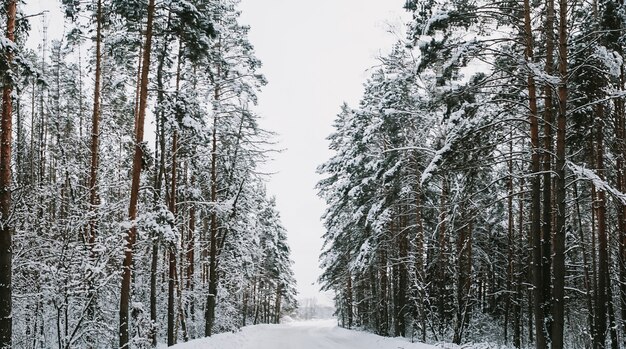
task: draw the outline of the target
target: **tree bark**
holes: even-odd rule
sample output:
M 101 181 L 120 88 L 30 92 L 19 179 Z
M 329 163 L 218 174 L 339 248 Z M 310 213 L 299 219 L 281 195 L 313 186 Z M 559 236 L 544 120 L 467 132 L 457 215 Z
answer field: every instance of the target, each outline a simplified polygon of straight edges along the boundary
M 398 231 L 398 250 L 399 254 L 398 267 L 398 272 L 399 274 L 396 294 L 398 311 L 397 314 L 395 334 L 402 337 L 406 336 L 406 318 L 408 306 L 407 305 L 408 274 L 408 232 L 405 212 L 401 211 L 401 215 L 399 219 L 400 223 Z
M 129 310 L 131 279 L 131 270 L 133 254 L 133 249 L 136 239 L 136 234 L 137 230 L 135 222 L 137 217 L 137 205 L 138 201 L 143 152 L 144 123 L 147 103 L 148 91 L 148 83 L 150 64 L 150 58 L 152 42 L 152 26 L 154 18 L 155 6 L 155 0 L 149 0 L 147 15 L 146 38 L 143 52 L 143 56 L 140 97 L 140 106 L 137 112 L 135 142 L 135 149 L 133 161 L 132 179 L 129 208 L 129 219 L 131 226 L 126 237 L 126 244 L 124 254 L 119 316 L 119 347 L 122 349 L 129 347 Z
M 217 260 L 217 232 L 218 228 L 216 207 L 212 207 L 210 217 L 210 240 L 209 263 L 209 283 L 205 316 L 205 336 L 211 336 L 214 322 L 217 291 L 217 270 L 216 266 Z M 212 136 L 211 172 L 211 201 L 215 206 L 217 203 L 217 142 L 217 115 L 215 115 Z M 215 95 L 216 101 L 219 96 L 219 90 L 216 86 Z
M 621 313 L 621 325 L 622 333 L 626 333 L 626 205 L 618 201 L 618 211 L 617 215 L 619 234 L 619 255 L 618 259 L 619 271 L 619 294 Z M 623 97 L 615 100 L 615 128 L 617 148 L 616 166 L 617 178 L 617 189 L 621 192 L 626 192 L 626 177 L 624 173 L 626 157 L 625 117 L 625 105 Z M 625 79 L 624 66 L 622 63 L 620 70 L 619 88 L 622 93 L 625 89 Z M 626 335 L 622 335 L 622 345 L 626 346 Z M 618 53 L 623 56 L 623 50 L 621 44 L 618 48 Z M 625 1 L 621 0 L 620 4 L 622 7 Z M 623 30 L 622 26 L 620 21 L 620 29 Z
M 424 288 L 426 287 L 424 271 L 424 231 L 422 215 L 421 192 L 420 186 L 418 181 L 415 194 L 415 202 L 416 206 L 415 213 L 416 220 L 415 253 L 416 257 L 415 258 L 415 275 L 418 285 L 416 292 L 417 292 L 417 311 L 418 319 L 420 319 L 421 337 L 422 342 L 426 342 L 426 331 L 425 296 Z
M 472 224 L 470 220 L 465 227 L 461 228 L 460 234 L 457 243 L 458 266 L 457 285 L 457 301 L 456 299 L 457 309 L 456 320 L 453 338 L 453 343 L 457 344 L 461 344 L 462 338 L 469 319 L 470 303 L 469 295 L 471 280 L 471 236 Z
M 101 56 L 102 52 L 102 0 L 98 0 L 96 11 L 96 39 L 95 76 L 94 93 L 90 150 L 91 154 L 90 163 L 89 192 L 90 192 L 89 209 L 89 215 L 87 243 L 87 248 L 94 263 L 97 257 L 94 251 L 98 220 L 97 216 L 99 203 L 98 184 L 97 179 L 99 163 L 99 126 L 101 110 L 100 109 L 101 68 L 102 62 Z M 91 321 L 95 321 L 95 315 L 96 301 L 91 301 L 88 311 L 88 315 Z M 88 283 L 89 293 L 88 298 L 95 298 L 95 291 L 92 278 L 88 278 Z M 88 334 L 88 341 L 93 340 Z
M 447 210 L 447 205 L 448 185 L 446 177 L 442 178 L 442 190 L 440 200 L 438 234 L 438 246 L 439 250 L 436 258 L 437 268 L 436 283 L 438 295 L 437 309 L 439 313 L 439 333 L 443 335 L 444 327 L 446 320 L 446 306 L 448 295 L 446 288 L 447 282 L 446 278 L 447 260 L 447 238 L 446 234 Z
M 380 315 L 380 321 L 378 330 L 378 334 L 382 336 L 389 336 L 388 315 L 388 283 L 387 260 L 387 253 L 384 246 L 382 247 L 378 254 L 378 259 L 379 267 L 378 265 L 379 289 L 378 308 L 378 312 Z
M 529 116 L 532 154 L 531 155 L 531 169 L 532 173 L 531 180 L 531 228 L 533 263 L 533 308 L 535 317 L 536 339 L 536 349 L 547 349 L 548 336 L 545 325 L 546 321 L 544 313 L 545 302 L 542 260 L 541 207 L 540 202 L 541 198 L 540 177 L 540 156 L 539 133 L 536 90 L 536 85 L 532 73 L 529 73 L 527 80 L 527 86 L 529 97 L 529 107 L 530 111 Z M 528 62 L 532 63 L 534 59 L 533 46 L 533 38 L 530 14 L 531 10 L 529 0 L 524 0 L 524 33 L 526 44 L 525 57 Z
M 175 293 L 176 271 L 177 266 L 176 257 L 176 245 L 173 241 L 168 249 L 169 270 L 168 281 L 168 312 L 167 316 L 168 322 L 167 330 L 168 336 L 168 346 L 171 346 L 175 344 L 175 338 L 174 323 L 176 315 L 175 310 Z M 174 130 L 172 138 L 172 162 L 171 185 L 169 209 L 176 218 L 176 184 L 177 170 L 176 149 L 178 145 L 178 132 Z
M 90 214 L 89 227 L 88 246 L 93 256 L 93 248 L 95 243 L 97 220 L 97 208 L 99 203 L 98 195 L 97 178 L 99 162 L 99 139 L 100 103 L 101 70 L 102 12 L 102 0 L 98 0 L 97 4 L 96 25 L 96 57 L 95 76 L 94 95 L 92 121 L 91 140 L 91 146 L 90 177 L 89 181 L 90 199 Z
M 186 267 L 186 289 L 192 293 L 194 289 L 195 256 L 195 243 L 194 239 L 196 220 L 195 206 L 192 202 L 189 207 L 189 214 L 188 231 L 186 251 L 187 266 Z M 195 318 L 195 305 L 194 296 L 187 300 L 191 319 L 192 324 Z M 192 189 L 195 183 L 195 178 L 192 174 L 190 181 Z
M 582 224 L 580 205 L 579 201 L 578 186 L 574 181 L 573 186 L 575 201 L 578 230 L 583 261 L 584 282 L 586 303 L 588 311 L 588 319 L 589 333 L 593 334 L 595 333 L 594 328 L 593 316 L 594 312 L 593 305 L 591 285 L 589 273 L 589 264 L 585 246 L 585 242 Z
M 11 188 L 12 181 L 11 166 L 12 138 L 12 102 L 11 97 L 13 89 L 12 78 L 8 71 L 4 77 L 2 108 L 2 114 L 0 122 L 0 211 L 2 215 L 0 229 L 0 348 L 12 348 L 12 244 L 13 226 L 10 220 L 12 211 Z M 6 4 L 7 18 L 7 26 L 6 37 L 8 41 L 15 43 L 15 28 L 17 0 L 8 0 Z M 6 64 L 11 68 L 13 61 L 14 54 L 9 48 L 5 54 Z
M 550 305 L 551 281 L 551 259 L 552 253 L 551 248 L 553 216 L 552 189 L 552 163 L 553 143 L 552 128 L 553 116 L 553 109 L 552 87 L 547 82 L 544 87 L 545 102 L 544 109 L 544 149 L 542 153 L 543 166 L 543 201 L 542 205 L 543 217 L 541 221 L 542 227 L 541 238 L 542 252 L 542 272 L 544 303 L 542 307 L 546 331 L 550 335 L 552 325 L 552 321 Z M 545 26 L 546 48 L 546 58 L 545 71 L 547 75 L 552 75 L 553 71 L 554 49 L 554 39 L 553 35 L 554 21 L 554 0 L 546 0 L 546 19 Z
M 168 298 L 168 346 L 174 345 L 176 341 L 176 334 L 174 330 L 174 324 L 176 316 L 175 307 L 175 294 L 176 272 L 177 265 L 176 256 L 176 243 L 172 242 L 168 250 L 169 259 Z M 178 130 L 175 128 L 172 135 L 172 148 L 171 181 L 169 201 L 169 209 L 176 221 L 177 209 L 176 211 L 177 188 L 177 161 L 178 139 Z M 178 97 L 180 81 L 182 50 L 182 42 L 179 46 L 178 59 L 176 73 L 176 96 Z M 176 120 L 179 115 L 173 115 Z
M 557 207 L 555 231 L 553 238 L 553 290 L 552 301 L 553 305 L 552 318 L 552 349 L 563 349 L 564 323 L 564 301 L 565 277 L 566 271 L 565 266 L 566 202 L 565 140 L 566 134 L 566 112 L 568 95 L 567 84 L 568 64 L 567 0 L 559 0 L 559 68 L 560 82 L 558 90 L 559 107 L 557 125 L 556 156 L 556 166 L 555 170 L 556 176 L 555 187 L 556 209 Z
M 522 343 L 522 302 L 523 298 L 522 289 L 522 285 L 524 282 L 524 258 L 522 253 L 519 253 L 524 249 L 521 247 L 517 247 L 516 250 L 517 254 L 516 265 L 516 301 L 513 308 L 513 315 L 515 326 L 513 341 L 514 348 L 520 348 Z M 519 246 L 523 246 L 525 233 L 524 214 L 524 195 L 525 185 L 524 180 L 522 177 L 519 181 L 520 194 L 518 200 L 519 211 L 518 214 L 518 234 L 517 238 Z M 529 333 L 532 333 L 532 319 L 530 319 L 528 329 Z M 531 300 L 529 296 L 528 302 L 530 306 Z
M 606 196 L 605 191 L 601 188 L 596 188 L 597 204 L 597 230 L 598 252 L 598 269 L 597 273 L 598 277 L 598 284 L 596 296 L 596 304 L 594 349 L 605 348 L 605 344 L 607 325 L 606 326 L 607 304 L 608 274 L 609 270 L 608 265 L 608 239 L 606 225 Z M 604 180 L 604 152 L 603 129 L 603 122 L 602 117 L 604 108 L 602 104 L 596 105 L 596 128 L 596 166 L 600 179 Z
M 346 306 L 347 318 L 347 329 L 351 329 L 353 325 L 353 293 L 352 274 L 349 269 L 348 271 L 347 269 L 347 281 L 346 300 L 347 308 Z
M 153 206 L 157 208 L 161 199 L 162 193 L 162 188 L 165 172 L 165 119 L 164 112 L 160 111 L 156 116 L 155 153 L 155 158 L 158 162 L 155 169 Z M 160 238 L 153 232 L 150 284 L 150 316 L 152 327 L 150 336 L 152 348 L 157 346 L 157 290 L 158 261 Z M 168 44 L 167 40 L 164 40 L 163 46 L 159 54 L 156 73 L 157 91 L 157 104 L 162 104 L 165 99 L 163 77 L 164 64 L 167 56 Z M 139 107 L 139 97 L 141 85 L 141 73 L 139 73 L 137 87 L 137 92 L 136 111 Z M 168 28 L 169 26 L 169 15 L 168 17 Z M 140 61 L 139 66 L 142 66 Z
M 276 297 L 275 302 L 274 313 L 275 315 L 273 320 L 272 323 L 277 324 L 280 322 L 281 305 L 282 285 L 280 282 L 277 286 L 277 288 L 275 296 Z
M 609 325 L 609 330 L 611 342 L 611 349 L 618 349 L 617 323 L 615 316 L 615 312 L 613 299 L 610 274 L 605 274 L 606 279 L 607 295 L 606 293 L 607 299 L 607 306 Z M 611 264 L 610 259 L 608 262 L 609 266 Z M 609 254 L 609 260 L 610 258 L 610 251 Z
M 617 218 L 618 222 L 619 238 L 619 254 L 618 258 L 619 274 L 619 297 L 621 313 L 621 325 L 622 333 L 626 333 L 626 205 L 618 201 Z M 626 191 L 626 179 L 624 175 L 624 165 L 626 150 L 624 132 L 625 125 L 624 118 L 624 103 L 622 99 L 616 102 L 616 139 L 618 146 L 618 151 L 616 168 L 617 176 L 617 188 L 620 193 Z M 626 345 L 626 336 L 623 336 L 623 345 Z
M 506 345 L 508 341 L 509 314 L 512 306 L 512 298 L 517 296 L 513 289 L 515 268 L 514 267 L 514 240 L 513 193 L 513 159 L 512 155 L 513 149 L 513 141 L 509 140 L 509 150 L 508 169 L 509 173 L 507 183 L 507 246 L 507 292 L 504 317 L 504 344 Z M 512 129 L 509 133 L 509 137 L 512 137 Z M 513 312 L 513 318 L 515 321 L 515 312 Z

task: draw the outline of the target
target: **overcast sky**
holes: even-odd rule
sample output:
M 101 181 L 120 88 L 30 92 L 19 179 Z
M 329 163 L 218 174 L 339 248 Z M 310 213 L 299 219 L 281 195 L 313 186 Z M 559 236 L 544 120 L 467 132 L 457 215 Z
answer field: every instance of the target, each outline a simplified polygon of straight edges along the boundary
M 344 100 L 355 107 L 361 96 L 368 69 L 377 64 L 377 57 L 387 52 L 398 38 L 403 38 L 404 23 L 409 19 L 403 8 L 404 0 L 241 0 L 242 23 L 251 25 L 250 39 L 263 63 L 263 71 L 269 82 L 260 97 L 258 110 L 264 118 L 262 124 L 279 134 L 280 146 L 287 149 L 268 166 L 275 173 L 268 186 L 269 192 L 277 196 L 277 204 L 288 233 L 301 298 L 315 296 L 327 304 L 332 301 L 318 293 L 319 286 L 315 283 L 320 273 L 318 262 L 324 230 L 320 218 L 324 210 L 324 202 L 317 198 L 314 186 L 320 178 L 316 173 L 316 167 L 327 160 L 331 155 L 326 138 L 332 131 L 332 123 Z M 390 25 L 396 28 L 397 34 L 389 34 Z
M 344 100 L 354 106 L 358 103 L 369 68 L 377 64 L 377 57 L 385 54 L 396 40 L 403 37 L 404 24 L 409 18 L 402 8 L 405 0 L 242 0 L 240 7 L 242 14 L 241 22 L 251 26 L 250 40 L 263 64 L 262 71 L 270 82 L 260 95 L 258 110 L 263 119 L 260 125 L 278 133 L 279 147 L 287 149 L 267 165 L 267 171 L 275 172 L 268 185 L 268 191 L 277 197 L 277 205 L 288 233 L 300 298 L 317 297 L 321 303 L 331 304 L 330 296 L 319 294 L 316 281 L 320 273 L 318 258 L 322 245 L 323 228 L 320 218 L 324 210 L 324 203 L 316 196 L 315 185 L 320 178 L 316 173 L 316 167 L 331 157 L 326 139 L 332 130 L 332 122 Z M 27 0 L 26 15 L 48 9 L 49 40 L 58 39 L 63 32 L 63 18 L 56 0 Z M 41 40 L 42 18 L 32 18 L 31 47 L 36 47 Z

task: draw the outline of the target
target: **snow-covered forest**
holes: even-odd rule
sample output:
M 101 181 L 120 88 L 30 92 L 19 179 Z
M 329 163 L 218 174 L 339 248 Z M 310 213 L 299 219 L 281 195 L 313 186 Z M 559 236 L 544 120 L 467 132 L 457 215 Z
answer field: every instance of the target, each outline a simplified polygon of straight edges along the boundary
M 403 7 L 412 17 L 364 83 L 360 103 L 340 105 L 328 141 L 333 155 L 317 169 L 321 178 L 316 189 L 326 205 L 320 282 L 323 289 L 334 293 L 337 320 L 341 326 L 399 339 L 389 339 L 318 324 L 262 325 L 187 344 L 262 347 L 337 347 L 349 341 L 353 347 L 429 346 L 406 342 L 451 343 L 469 347 L 625 349 L 626 343 L 626 5 L 623 0 L 406 0 Z M 59 0 L 64 36 L 48 41 L 45 28 L 37 46 L 27 45 L 32 21 L 49 14 L 25 12 L 25 0 L 0 0 L 2 103 L 0 107 L 0 348 L 146 348 L 181 343 L 258 324 L 275 324 L 298 307 L 293 261 L 276 200 L 268 190 L 267 162 L 280 150 L 275 133 L 263 128 L 256 103 L 266 81 L 249 35 L 250 28 L 240 22 L 239 0 Z
M 289 246 L 274 198 L 264 189 L 268 177 L 259 168 L 275 150 L 273 133 L 260 127 L 255 109 L 257 94 L 266 82 L 247 36 L 249 28 L 239 23 L 238 0 L 61 0 L 64 18 L 54 18 L 56 25 L 65 22 L 64 38 L 48 42 L 45 34 L 36 50 L 25 45 L 30 30 L 27 18 L 45 15 L 24 12 L 22 0 L 2 0 L 2 31 L 0 69 L 3 84 L 0 145 L 0 348 L 145 348 L 161 343 L 172 344 L 257 323 L 274 323 L 296 307 L 296 291 Z
M 317 186 L 328 207 L 323 219 L 326 229 L 321 281 L 326 289 L 335 290 L 338 317 L 343 326 L 361 328 L 386 336 L 409 336 L 427 342 L 487 342 L 519 348 L 626 348 L 626 175 L 624 50 L 626 42 L 626 7 L 621 0 L 521 0 L 503 1 L 469 0 L 407 0 L 405 7 L 412 14 L 407 33 L 372 71 L 359 104 L 342 106 L 329 139 L 334 155 L 318 169 L 324 177 Z

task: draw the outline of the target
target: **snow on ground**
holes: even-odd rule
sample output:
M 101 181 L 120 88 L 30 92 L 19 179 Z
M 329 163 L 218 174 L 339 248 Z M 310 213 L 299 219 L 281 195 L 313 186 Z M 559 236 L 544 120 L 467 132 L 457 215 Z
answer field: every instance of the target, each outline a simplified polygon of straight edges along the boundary
M 277 325 L 260 325 L 244 327 L 239 333 L 222 333 L 209 338 L 203 338 L 174 346 L 173 349 L 433 349 L 438 348 L 430 345 L 408 342 L 404 339 L 383 337 L 364 332 L 344 329 L 337 326 L 337 321 L 333 320 L 325 320 L 301 321 Z

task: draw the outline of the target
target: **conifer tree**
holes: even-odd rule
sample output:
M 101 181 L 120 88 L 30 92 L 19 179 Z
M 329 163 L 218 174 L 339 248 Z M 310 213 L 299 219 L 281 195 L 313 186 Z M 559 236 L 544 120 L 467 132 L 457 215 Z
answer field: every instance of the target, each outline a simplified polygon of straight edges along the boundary
M 11 221 L 12 207 L 11 195 L 12 179 L 11 165 L 12 153 L 12 94 L 15 77 L 13 71 L 14 67 L 15 33 L 15 28 L 17 1 L 11 0 L 6 2 L 6 14 L 7 18 L 6 35 L 7 42 L 4 48 L 2 112 L 0 123 L 0 209 L 2 216 L 2 227 L 0 231 L 0 348 L 12 348 L 12 323 L 13 319 L 12 300 L 12 251 L 13 225 Z

